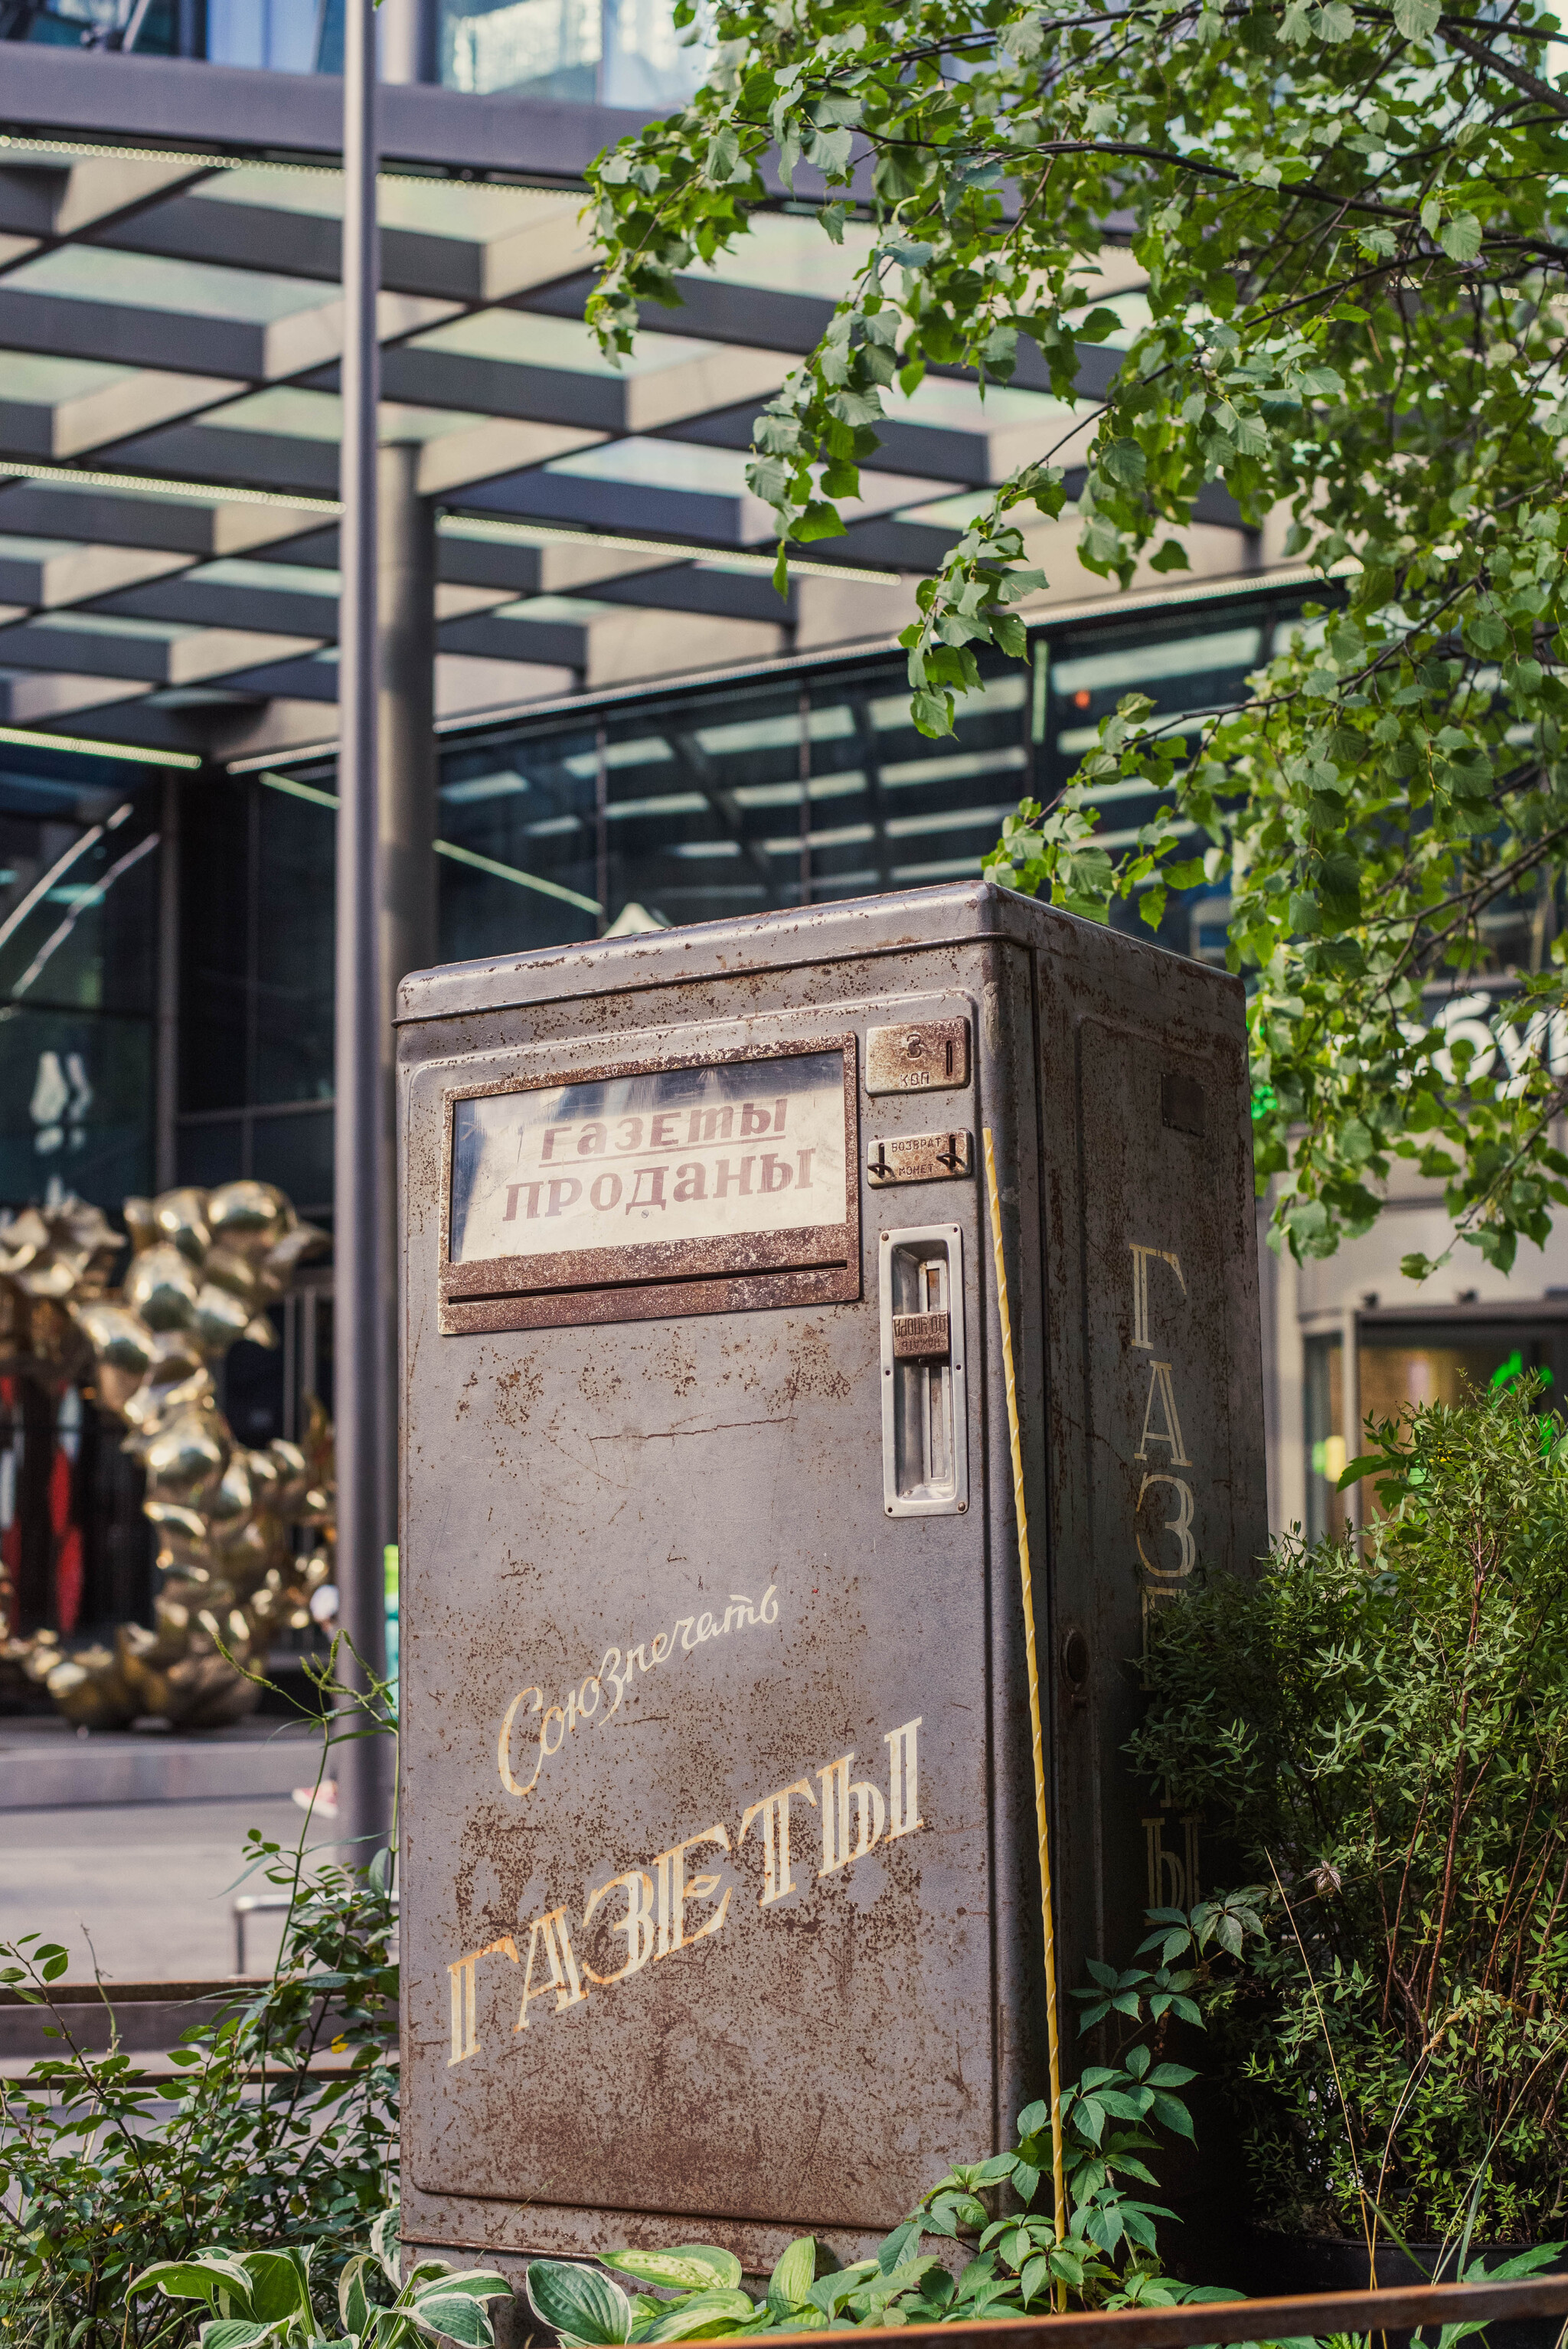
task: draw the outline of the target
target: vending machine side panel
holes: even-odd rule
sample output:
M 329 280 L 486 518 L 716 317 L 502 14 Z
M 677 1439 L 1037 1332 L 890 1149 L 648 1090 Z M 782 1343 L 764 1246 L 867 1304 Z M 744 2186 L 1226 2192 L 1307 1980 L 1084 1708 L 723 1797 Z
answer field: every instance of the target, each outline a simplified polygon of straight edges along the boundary
M 1130 1964 L 1148 1907 L 1191 1907 L 1204 1885 L 1201 1824 L 1134 1779 L 1124 1751 L 1140 1714 L 1138 1669 L 1151 1619 L 1199 1570 L 1249 1571 L 1267 1544 L 1255 1228 L 1243 988 L 1228 976 L 1059 916 L 1049 919 L 1038 957 L 1051 1472 L 1051 1632 L 1060 1724 L 1057 1745 L 1065 1983 L 1077 1986 L 1088 1958 Z

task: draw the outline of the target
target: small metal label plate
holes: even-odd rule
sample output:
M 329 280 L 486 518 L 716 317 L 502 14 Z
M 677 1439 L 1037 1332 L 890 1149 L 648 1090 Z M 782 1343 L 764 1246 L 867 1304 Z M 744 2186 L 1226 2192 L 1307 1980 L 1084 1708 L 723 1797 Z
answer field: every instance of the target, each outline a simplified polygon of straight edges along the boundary
M 1206 1134 L 1206 1100 L 1202 1085 L 1191 1076 L 1171 1071 L 1162 1075 L 1161 1090 L 1162 1124 L 1167 1127 L 1202 1140 Z
M 950 1313 L 943 1311 L 920 1314 L 894 1314 L 892 1324 L 893 1357 L 895 1361 L 947 1361 L 951 1353 Z
M 974 1169 L 974 1136 L 965 1130 L 910 1136 L 872 1140 L 868 1148 L 867 1171 L 872 1188 L 891 1187 L 900 1184 L 956 1179 L 972 1175 Z
M 970 1030 L 968 1019 L 961 1017 L 871 1029 L 867 1032 L 865 1088 L 869 1095 L 913 1091 L 965 1087 L 969 1081 Z

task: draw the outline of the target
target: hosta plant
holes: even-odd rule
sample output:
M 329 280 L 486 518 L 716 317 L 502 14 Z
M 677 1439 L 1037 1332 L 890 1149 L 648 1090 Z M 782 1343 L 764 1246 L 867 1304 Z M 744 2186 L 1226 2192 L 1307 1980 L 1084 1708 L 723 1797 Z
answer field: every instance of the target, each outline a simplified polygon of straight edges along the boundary
M 338 2333 L 323 2333 L 311 2291 L 312 2246 L 293 2245 L 278 2251 L 202 2250 L 189 2259 L 157 2262 L 136 2277 L 129 2290 L 133 2296 L 155 2290 L 174 2301 L 201 2302 L 213 2313 L 199 2328 L 200 2349 L 398 2349 L 420 2339 L 455 2342 L 466 2349 L 491 2349 L 494 2334 L 486 2302 L 512 2294 L 506 2278 L 486 2270 L 455 2271 L 438 2258 L 418 2261 L 405 2279 L 400 2275 L 397 2249 L 398 2213 L 395 2208 L 383 2213 L 371 2230 L 372 2252 L 357 2255 L 342 2270 L 337 2287 Z

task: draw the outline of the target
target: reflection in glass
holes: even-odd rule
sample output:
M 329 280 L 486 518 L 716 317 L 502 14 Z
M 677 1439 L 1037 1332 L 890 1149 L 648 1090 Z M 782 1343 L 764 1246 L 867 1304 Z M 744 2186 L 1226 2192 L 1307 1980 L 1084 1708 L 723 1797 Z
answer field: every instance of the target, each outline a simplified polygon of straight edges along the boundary
M 136 779 L 126 787 L 103 789 L 103 769 L 88 786 L 70 778 L 68 759 L 46 755 L 37 763 L 60 771 L 38 773 L 0 763 L 0 1202 L 11 1207 L 67 1189 L 99 1206 L 114 1206 L 127 1191 L 145 1189 L 150 1174 L 151 1024 L 159 844 L 156 794 Z
M 1336 1487 L 1349 1457 L 1344 1426 L 1344 1361 L 1342 1342 L 1338 1336 L 1310 1338 L 1305 1346 L 1306 1536 L 1313 1542 L 1326 1536 L 1337 1538 L 1348 1523 L 1345 1497 Z
M 480 94 L 506 92 L 532 98 L 640 109 L 685 103 L 703 79 L 712 56 L 706 44 L 686 42 L 675 27 L 673 0 L 494 0 L 493 5 L 473 5 L 473 0 L 444 0 L 441 43 L 441 78 L 449 87 Z
M 1449 1329 L 1416 1340 L 1405 1336 L 1369 1339 L 1364 1334 L 1358 1351 L 1361 1419 L 1378 1422 L 1396 1419 L 1406 1408 L 1433 1404 L 1454 1405 L 1473 1401 L 1521 1377 L 1526 1370 L 1544 1367 L 1541 1341 L 1531 1334 L 1507 1330 L 1497 1333 Z M 1551 1369 L 1543 1369 L 1548 1384 L 1552 1379 Z

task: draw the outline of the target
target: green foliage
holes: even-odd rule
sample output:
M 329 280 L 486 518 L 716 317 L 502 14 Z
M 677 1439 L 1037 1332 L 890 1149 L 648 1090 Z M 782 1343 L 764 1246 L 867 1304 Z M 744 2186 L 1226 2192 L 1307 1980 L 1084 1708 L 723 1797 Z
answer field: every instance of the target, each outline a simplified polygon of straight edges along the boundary
M 1260 1884 L 1232 1901 L 1264 1926 L 1242 1965 L 1210 1983 L 1202 2000 L 1242 2116 L 1260 2207 L 1273 2221 L 1360 2235 L 1372 2212 L 1398 2239 L 1538 2239 L 1568 2228 L 1568 1433 L 1532 1409 L 1540 1383 L 1532 1378 L 1471 1406 L 1420 1409 L 1376 1429 L 1376 1449 L 1346 1474 L 1372 1479 L 1383 1511 L 1365 1542 L 1283 1543 L 1256 1583 L 1215 1578 L 1161 1615 L 1145 1670 L 1151 1704 L 1132 1748 L 1139 1767 L 1194 1809 Z
M 337 2280 L 337 2327 L 322 2333 L 310 2284 L 314 2244 L 239 2253 L 208 2248 L 181 2260 L 159 2261 L 138 2275 L 129 2287 L 131 2299 L 155 2289 L 171 2301 L 196 2302 L 213 2313 L 199 2328 L 200 2349 L 400 2349 L 425 2337 L 456 2343 L 463 2349 L 492 2349 L 493 2331 L 485 2302 L 512 2294 L 504 2276 L 486 2271 L 455 2271 L 438 2258 L 418 2261 L 404 2281 L 399 2271 L 397 2208 L 384 2211 L 371 2230 L 373 2251 L 352 2258 Z
M 1016 599 L 1038 583 L 1021 523 L 1077 508 L 1078 562 L 1126 585 L 1139 562 L 1180 571 L 1199 500 L 1225 493 L 1243 523 L 1277 530 L 1326 592 L 1235 713 L 1151 724 L 1148 700 L 1130 696 L 1050 812 L 1026 807 L 990 863 L 997 879 L 1101 917 L 1118 894 L 1158 922 L 1170 887 L 1225 879 L 1233 895 L 1231 959 L 1251 983 L 1260 1175 L 1284 1175 L 1277 1229 L 1301 1257 L 1368 1226 L 1394 1157 L 1442 1175 L 1464 1235 L 1501 1268 L 1568 1195 L 1568 1163 L 1548 1141 L 1568 1082 L 1547 1065 L 1545 1019 L 1568 995 L 1555 904 L 1568 845 L 1567 685 L 1557 653 L 1564 595 L 1563 275 L 1568 242 L 1568 98 L 1553 68 L 1556 18 L 1534 3 L 1481 13 L 1408 0 L 1135 0 L 1109 11 L 1074 0 L 923 0 L 869 12 L 856 0 L 713 0 L 714 70 L 687 109 L 619 142 L 590 174 L 603 269 L 589 314 L 612 353 L 631 349 L 640 305 L 678 299 L 676 277 L 735 246 L 766 201 L 765 160 L 813 166 L 828 182 L 820 225 L 844 251 L 847 288 L 822 336 L 758 422 L 750 479 L 789 545 L 840 533 L 882 431 L 931 369 L 1006 384 L 1030 346 L 1030 377 L 1065 404 L 954 546 L 905 634 L 916 723 L 940 735 L 976 678 L 975 647 L 1024 648 Z M 1422 999 L 1491 967 L 1495 920 L 1510 909 L 1533 932 L 1521 999 L 1492 1037 L 1451 1040 Z M 1092 793 L 1131 781 L 1157 788 L 1164 808 L 1116 865 L 1093 845 Z M 1121 357 L 1108 386 L 1080 392 L 1087 351 L 1114 337 Z
M 186 2031 L 170 2060 L 177 2076 L 160 2080 L 113 2042 L 103 2054 L 82 2050 L 73 2036 L 74 2007 L 52 2003 L 51 1986 L 67 1971 L 67 1952 L 31 1935 L 0 1949 L 0 1982 L 50 2013 L 60 2051 L 34 2064 L 23 2080 L 0 2080 L 0 2315 L 9 2349 L 135 2349 L 190 2339 L 188 2317 L 154 2296 L 126 2302 L 130 2276 L 149 2262 L 189 2262 L 219 2239 L 245 2245 L 245 2259 L 293 2262 L 288 2272 L 304 2276 L 309 2254 L 323 2292 L 361 2245 L 396 2184 L 397 2088 L 394 2058 L 397 1978 L 387 1951 L 395 1920 L 383 1862 L 364 1874 L 328 1867 L 306 1876 L 294 1856 L 253 1834 L 246 1858 L 294 1896 L 275 1978 L 259 1989 L 239 1988 L 221 2018 Z M 347 2069 L 312 2075 L 306 2066 L 329 2050 L 347 2059 Z M 220 2339 L 206 2349 L 244 2349 L 237 2339 Z
M 742 2291 L 739 2261 L 710 2245 L 607 2254 L 602 2263 L 614 2273 L 543 2259 L 531 2263 L 526 2286 L 532 2312 L 571 2349 L 820 2330 L 830 2326 L 951 2323 L 1047 2313 L 1056 2302 L 1084 2309 L 1158 2306 L 1235 2297 L 1220 2287 L 1192 2288 L 1166 2272 L 1155 2225 L 1172 2214 L 1146 2192 L 1155 2189 L 1161 2128 L 1191 2141 L 1193 2125 L 1182 2092 L 1196 2075 L 1188 2066 L 1161 2058 L 1161 2044 L 1177 2017 L 1201 2021 L 1191 1992 L 1208 1980 L 1217 1957 L 1240 1954 L 1243 1936 L 1263 1930 L 1245 1905 L 1205 1904 L 1191 1912 L 1153 1912 L 1148 1949 L 1160 1946 L 1160 1963 L 1121 1973 L 1096 1966 L 1096 1987 L 1081 1992 L 1086 2033 L 1114 2013 L 1119 2043 L 1109 2062 L 1089 2067 L 1061 2098 L 1066 2204 L 1064 2240 L 1055 2238 L 1050 2106 L 1036 2101 L 1017 2117 L 1018 2143 L 1010 2151 L 948 2171 L 871 2258 L 841 2269 L 812 2236 L 798 2237 L 780 2257 L 759 2302 Z M 968 2251 L 960 2262 L 924 2248 L 928 2239 Z M 617 2278 L 655 2290 L 627 2292 Z

